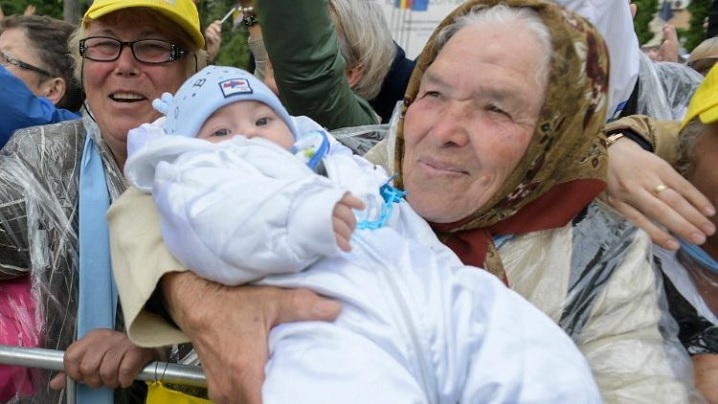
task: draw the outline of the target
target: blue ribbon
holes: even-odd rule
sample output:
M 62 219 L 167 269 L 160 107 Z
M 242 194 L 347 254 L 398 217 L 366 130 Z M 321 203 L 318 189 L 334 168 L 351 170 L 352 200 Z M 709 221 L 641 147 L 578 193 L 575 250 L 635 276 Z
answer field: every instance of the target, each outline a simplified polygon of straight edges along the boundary
M 117 304 L 117 292 L 112 275 L 111 267 L 108 223 L 105 216 L 110 202 L 101 156 L 97 146 L 88 132 L 85 142 L 80 169 L 79 200 L 79 296 L 78 319 L 78 339 L 84 337 L 91 329 L 104 328 L 114 329 Z M 77 384 L 78 404 L 113 404 L 113 389 L 107 388 L 94 389 L 85 385 Z

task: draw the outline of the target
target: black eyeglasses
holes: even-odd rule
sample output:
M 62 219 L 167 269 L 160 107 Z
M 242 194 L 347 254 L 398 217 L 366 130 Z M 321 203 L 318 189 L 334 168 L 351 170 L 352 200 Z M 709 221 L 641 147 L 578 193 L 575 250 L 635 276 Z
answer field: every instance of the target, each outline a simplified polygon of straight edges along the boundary
M 178 46 L 167 41 L 155 39 L 145 39 L 134 41 L 124 42 L 110 37 L 94 36 L 80 40 L 79 45 L 79 52 L 82 57 L 90 60 L 102 62 L 111 62 L 118 59 L 122 51 L 123 47 L 127 46 L 131 49 L 133 57 L 138 61 L 149 64 L 161 64 L 177 60 L 186 55 L 187 51 Z
M 713 57 L 709 58 L 697 59 L 687 63 L 687 65 L 695 70 L 705 76 L 718 61 L 718 58 Z
M 43 69 L 22 61 L 16 58 L 10 56 L 3 52 L 0 52 L 0 63 L 3 67 L 7 67 L 9 65 L 14 65 L 26 70 L 34 71 L 50 77 L 54 76 L 53 74 Z

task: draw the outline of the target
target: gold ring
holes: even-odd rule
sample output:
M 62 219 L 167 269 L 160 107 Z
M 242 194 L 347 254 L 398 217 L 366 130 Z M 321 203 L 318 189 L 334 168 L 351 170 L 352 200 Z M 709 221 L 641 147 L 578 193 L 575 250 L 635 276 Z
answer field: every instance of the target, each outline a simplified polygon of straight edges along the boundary
M 656 195 L 660 194 L 663 191 L 669 188 L 669 187 L 663 184 L 660 184 L 653 189 L 653 193 Z

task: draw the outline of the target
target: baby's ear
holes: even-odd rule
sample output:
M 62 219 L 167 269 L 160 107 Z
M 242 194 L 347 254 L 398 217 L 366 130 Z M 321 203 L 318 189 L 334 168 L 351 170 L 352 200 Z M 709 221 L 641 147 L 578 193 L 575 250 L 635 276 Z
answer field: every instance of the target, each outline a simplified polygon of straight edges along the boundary
M 173 101 L 174 97 L 169 93 L 166 92 L 161 95 L 161 97 L 152 101 L 152 105 L 155 109 L 161 113 L 166 116 Z

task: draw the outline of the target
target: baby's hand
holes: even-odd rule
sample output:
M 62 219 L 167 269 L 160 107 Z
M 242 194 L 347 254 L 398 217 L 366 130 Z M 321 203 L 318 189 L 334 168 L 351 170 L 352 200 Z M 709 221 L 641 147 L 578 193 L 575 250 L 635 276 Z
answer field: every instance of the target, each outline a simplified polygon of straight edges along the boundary
M 351 251 L 351 246 L 349 242 L 357 224 L 356 219 L 351 209 L 356 209 L 361 210 L 365 208 L 364 202 L 348 193 L 343 196 L 343 197 L 335 206 L 332 217 L 334 231 L 337 244 L 341 250 L 347 252 Z

